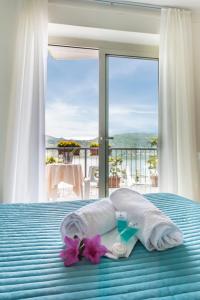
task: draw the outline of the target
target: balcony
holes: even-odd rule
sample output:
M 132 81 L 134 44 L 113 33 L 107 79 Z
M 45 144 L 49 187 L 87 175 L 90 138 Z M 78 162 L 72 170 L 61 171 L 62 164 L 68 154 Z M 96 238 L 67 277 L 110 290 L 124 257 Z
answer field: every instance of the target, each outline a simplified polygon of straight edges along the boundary
M 66 166 L 70 167 L 69 172 L 67 176 L 67 180 L 64 180 L 55 187 L 56 198 L 60 198 L 65 200 L 70 199 L 70 200 L 83 198 L 93 199 L 98 198 L 98 179 L 99 161 L 98 148 L 90 148 L 86 147 L 76 148 L 47 147 L 46 150 L 46 156 L 47 168 L 55 166 Z M 131 187 L 141 193 L 156 192 L 158 191 L 157 159 L 157 148 L 117 148 L 109 147 L 109 192 L 110 192 L 119 187 Z M 79 187 L 79 194 L 72 186 L 73 178 L 78 176 L 83 188 Z M 59 168 L 56 172 L 59 179 Z M 73 173 L 75 167 L 78 168 L 75 173 Z

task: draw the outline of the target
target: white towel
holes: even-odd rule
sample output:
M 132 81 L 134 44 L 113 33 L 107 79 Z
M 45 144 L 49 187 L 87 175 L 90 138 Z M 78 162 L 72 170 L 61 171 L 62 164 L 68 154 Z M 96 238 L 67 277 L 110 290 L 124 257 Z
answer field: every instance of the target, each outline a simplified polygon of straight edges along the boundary
M 110 198 L 116 210 L 121 211 L 126 211 L 128 215 L 128 220 L 135 224 L 139 227 L 138 237 L 148 251 L 156 250 L 160 251 L 180 245 L 183 241 L 183 237 L 181 232 L 178 228 L 172 221 L 172 220 L 165 215 L 149 201 L 144 197 L 140 194 L 130 189 L 126 188 L 122 188 L 115 191 L 111 194 Z
M 121 242 L 121 241 L 117 228 L 114 228 L 114 229 L 102 235 L 102 244 L 111 252 L 106 253 L 105 257 L 106 256 L 109 258 L 113 259 L 117 259 L 120 258 L 113 253 L 113 245 L 118 242 L 122 243 Z M 138 240 L 139 239 L 135 236 L 125 243 L 127 250 L 123 257 L 129 257 Z
M 115 210 L 109 198 L 106 198 L 85 206 L 81 208 L 74 212 L 67 214 L 63 220 L 61 224 L 61 231 L 62 239 L 64 239 L 65 235 L 72 237 L 76 235 L 80 238 L 93 236 L 97 234 L 101 235 L 113 229 L 116 225 Z
M 81 239 L 84 237 L 90 237 L 99 234 L 102 236 L 102 243 L 108 250 L 112 252 L 112 248 L 114 244 L 120 240 L 118 231 L 116 228 L 116 212 L 112 203 L 109 198 L 106 198 L 85 206 L 81 208 L 74 212 L 67 214 L 64 218 L 60 226 L 62 241 L 66 235 L 72 237 L 76 235 Z M 129 256 L 137 241 L 137 237 L 131 239 L 127 244 L 127 252 L 125 258 Z M 113 259 L 117 259 L 119 258 L 109 252 L 105 255 Z

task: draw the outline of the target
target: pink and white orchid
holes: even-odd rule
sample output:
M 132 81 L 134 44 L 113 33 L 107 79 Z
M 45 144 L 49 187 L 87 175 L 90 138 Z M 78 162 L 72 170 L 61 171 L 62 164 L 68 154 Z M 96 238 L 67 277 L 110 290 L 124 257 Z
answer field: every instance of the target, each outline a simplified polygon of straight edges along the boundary
M 66 266 L 70 266 L 76 263 L 81 260 L 82 257 L 84 257 L 91 261 L 94 265 L 100 262 L 100 258 L 105 255 L 108 251 L 106 247 L 102 245 L 101 244 L 101 239 L 100 235 L 96 235 L 96 236 L 90 238 L 86 238 L 81 241 L 78 237 L 74 237 L 74 239 L 70 238 L 71 237 L 66 236 L 64 240 L 65 244 L 65 249 L 60 252 L 60 256 L 64 261 L 64 265 Z
M 85 238 L 83 241 L 85 247 L 83 251 L 83 256 L 90 260 L 93 264 L 96 264 L 100 262 L 101 255 L 102 256 L 104 256 L 108 251 L 106 247 L 102 245 L 101 244 L 101 239 L 100 235 L 97 235 L 91 238 Z
M 78 238 L 72 239 L 66 236 L 65 235 L 64 243 L 65 241 L 66 248 L 60 252 L 60 255 L 64 261 L 64 265 L 67 266 L 69 266 L 78 262 L 79 260 L 79 250 L 80 240 Z

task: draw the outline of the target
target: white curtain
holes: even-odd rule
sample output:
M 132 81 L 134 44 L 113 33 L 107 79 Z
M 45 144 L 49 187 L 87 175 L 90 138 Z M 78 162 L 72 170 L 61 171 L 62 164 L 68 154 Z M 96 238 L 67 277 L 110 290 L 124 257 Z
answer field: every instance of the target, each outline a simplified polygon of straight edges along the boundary
M 159 113 L 160 131 L 160 165 L 159 169 L 160 177 L 160 187 L 161 191 L 175 193 L 194 199 L 198 199 L 199 195 L 199 180 L 198 175 L 196 137 L 195 126 L 195 110 L 193 70 L 192 43 L 191 12 L 177 9 L 162 9 L 161 14 L 160 45 L 159 65 L 160 87 L 160 109 Z
M 46 71 L 48 36 L 48 0 L 15 0 L 19 2 L 20 10 L 16 32 L 16 44 L 13 45 L 14 56 L 14 62 L 12 78 L 12 87 L 9 106 L 9 113 L 7 137 L 3 192 L 3 202 L 36 202 L 45 200 L 45 186 L 44 182 L 45 174 L 45 165 L 44 161 L 45 153 L 45 131 L 44 126 L 45 120 L 44 116 Z

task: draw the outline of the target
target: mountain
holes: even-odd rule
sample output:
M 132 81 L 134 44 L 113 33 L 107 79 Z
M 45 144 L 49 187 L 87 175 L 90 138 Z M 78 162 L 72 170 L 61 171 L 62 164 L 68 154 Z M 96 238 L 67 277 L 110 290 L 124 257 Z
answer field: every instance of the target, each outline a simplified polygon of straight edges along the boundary
M 125 133 L 123 134 L 119 134 L 112 136 L 115 138 L 112 140 L 110 140 L 110 145 L 113 147 L 131 148 L 138 147 L 149 147 L 150 145 L 149 141 L 154 137 L 156 136 L 156 134 L 146 133 Z M 58 138 L 46 135 L 46 147 L 56 147 L 59 141 L 64 140 L 68 140 L 63 138 Z M 76 140 L 76 142 L 80 143 L 82 147 L 89 147 L 90 143 L 93 142 L 97 142 L 97 137 L 96 139 L 88 140 Z
M 56 147 L 59 142 L 65 140 L 63 141 L 68 141 L 68 139 L 62 138 L 63 137 L 58 138 L 46 135 L 46 147 Z M 83 147 L 89 147 L 90 143 L 95 142 L 97 142 L 97 139 L 85 140 L 84 140 L 72 139 L 77 142 Z M 71 138 L 70 141 L 72 140 Z
M 127 148 L 142 147 L 150 147 L 150 143 L 149 142 L 152 138 L 156 136 L 155 134 L 145 133 L 126 133 L 122 134 L 114 135 L 114 139 L 110 141 L 111 146 L 114 147 L 123 147 Z

